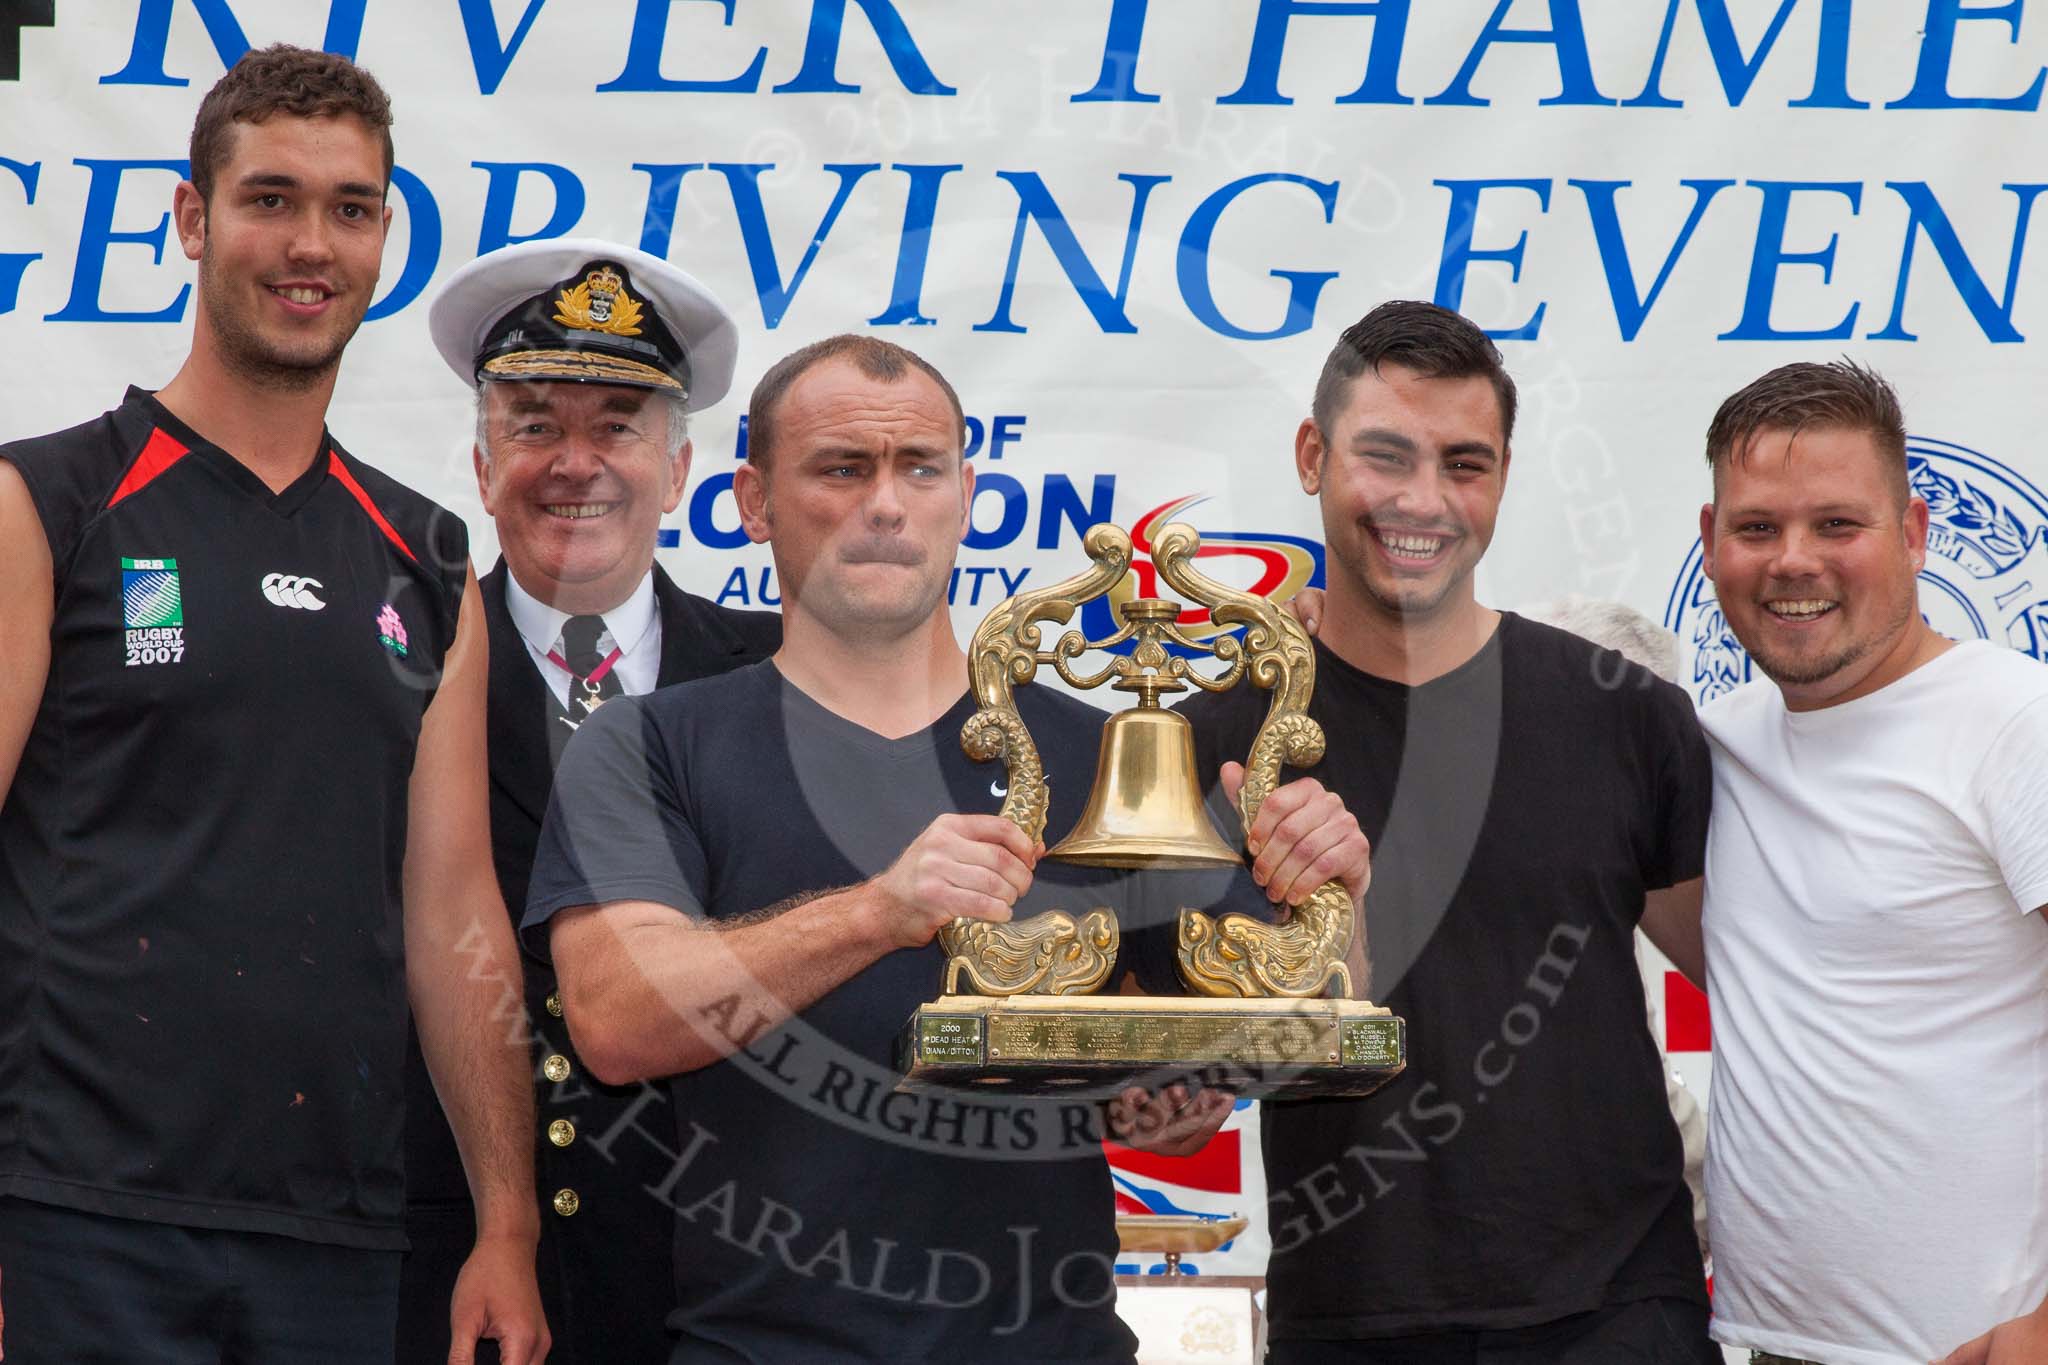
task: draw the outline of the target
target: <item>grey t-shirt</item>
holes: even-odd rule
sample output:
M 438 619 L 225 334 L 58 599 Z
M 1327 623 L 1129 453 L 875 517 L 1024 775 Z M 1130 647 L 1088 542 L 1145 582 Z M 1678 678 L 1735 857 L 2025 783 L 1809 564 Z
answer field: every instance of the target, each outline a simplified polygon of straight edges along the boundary
M 1114 1203 L 1096 1104 L 895 1091 L 894 1041 L 916 1006 L 939 995 L 943 954 L 936 943 L 888 954 L 779 1027 L 755 1033 L 739 1000 L 704 1022 L 750 1041 L 730 1059 L 671 1080 L 679 1133 L 666 1199 L 677 1208 L 679 1360 L 1129 1360 L 1135 1343 L 1113 1311 Z M 566 752 L 536 858 L 523 935 L 544 953 L 549 917 L 567 907 L 625 899 L 649 900 L 716 921 L 756 913 L 796 896 L 850 886 L 885 870 L 935 816 L 950 811 L 995 813 L 1006 785 L 1004 765 L 970 761 L 958 741 L 971 695 L 921 733 L 889 740 L 828 712 L 767 664 L 605 705 L 581 730 Z M 1017 703 L 1044 761 L 1051 789 L 1050 845 L 1073 823 L 1090 788 L 1103 714 L 1035 685 L 1020 689 Z M 1109 906 L 1131 920 L 1121 874 L 1043 861 L 1018 914 Z

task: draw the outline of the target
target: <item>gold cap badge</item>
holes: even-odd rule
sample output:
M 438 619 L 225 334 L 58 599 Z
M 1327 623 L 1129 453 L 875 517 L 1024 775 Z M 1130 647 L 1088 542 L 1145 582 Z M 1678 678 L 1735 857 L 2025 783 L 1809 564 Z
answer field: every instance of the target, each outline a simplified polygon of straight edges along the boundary
M 558 295 L 555 321 L 574 328 L 631 337 L 640 335 L 642 305 L 626 293 L 622 277 L 608 265 L 589 272 L 582 281 Z

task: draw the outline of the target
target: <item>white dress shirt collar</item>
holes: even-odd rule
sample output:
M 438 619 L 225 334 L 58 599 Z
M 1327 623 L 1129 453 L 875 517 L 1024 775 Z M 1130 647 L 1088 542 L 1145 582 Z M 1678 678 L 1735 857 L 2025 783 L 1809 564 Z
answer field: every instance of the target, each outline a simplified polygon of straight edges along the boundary
M 625 601 L 601 614 L 606 627 L 596 646 L 602 655 L 618 648 L 621 657 L 615 666 L 623 691 L 632 696 L 652 691 L 658 678 L 660 655 L 659 616 L 650 569 Z M 566 706 L 571 678 L 567 670 L 546 657 L 560 650 L 562 627 L 572 614 L 544 604 L 527 592 L 508 567 L 506 588 L 507 608 L 530 656 L 559 701 Z

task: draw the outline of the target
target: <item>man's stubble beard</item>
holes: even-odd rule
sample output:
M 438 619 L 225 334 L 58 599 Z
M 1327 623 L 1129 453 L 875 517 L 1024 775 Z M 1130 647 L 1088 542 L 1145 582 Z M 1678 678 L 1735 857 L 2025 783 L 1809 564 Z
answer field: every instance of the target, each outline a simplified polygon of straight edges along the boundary
M 266 346 L 257 329 L 230 300 L 230 291 L 220 280 L 209 240 L 199 262 L 200 297 L 223 365 L 255 387 L 286 393 L 301 393 L 312 389 L 334 376 L 346 347 L 361 325 L 362 315 L 356 316 L 330 347 L 310 358 L 281 353 Z
M 1374 578 L 1367 563 L 1353 557 L 1350 553 L 1332 548 L 1327 553 L 1354 586 L 1361 597 L 1375 606 L 1391 620 L 1419 622 L 1436 612 L 1448 597 L 1458 580 L 1456 576 L 1447 576 L 1436 589 L 1425 597 L 1415 593 L 1403 593 L 1399 587 L 1383 588 Z M 1333 544 L 1326 533 L 1326 545 Z
M 847 641 L 878 648 L 896 644 L 922 630 L 947 597 L 953 566 L 950 562 L 915 595 L 887 605 L 871 605 L 858 598 L 840 593 L 820 581 L 815 562 L 805 583 L 783 582 L 784 603 L 797 602 L 801 610 L 833 635 Z M 772 541 L 776 529 L 772 499 L 764 499 L 763 516 Z
M 1917 576 L 1909 593 L 1903 595 L 1885 629 L 1870 637 L 1850 642 L 1834 653 L 1803 667 L 1783 665 L 1755 649 L 1744 646 L 1760 670 L 1773 682 L 1780 685 L 1807 686 L 1823 682 L 1873 653 L 1889 647 L 1910 624 L 1918 609 Z

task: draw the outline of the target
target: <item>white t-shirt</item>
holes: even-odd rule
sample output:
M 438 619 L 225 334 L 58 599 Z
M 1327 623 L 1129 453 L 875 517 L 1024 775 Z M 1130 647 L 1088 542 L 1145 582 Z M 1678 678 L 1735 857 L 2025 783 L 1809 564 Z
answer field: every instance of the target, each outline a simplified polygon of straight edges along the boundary
M 1729 1344 L 1842 1365 L 1906 1365 L 1936 1358 L 2048 1297 L 2048 918 L 2031 912 L 2048 903 L 2048 667 L 2010 648 L 1974 641 L 1957 646 L 1874 694 L 1816 712 L 1788 713 L 1776 686 L 1760 679 L 1702 709 L 1716 769 L 1706 872 L 1705 929 L 1715 1048 L 1708 1161 L 1708 1210 L 1715 1265 L 1714 1337 Z

